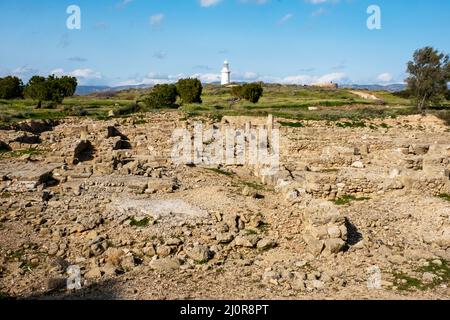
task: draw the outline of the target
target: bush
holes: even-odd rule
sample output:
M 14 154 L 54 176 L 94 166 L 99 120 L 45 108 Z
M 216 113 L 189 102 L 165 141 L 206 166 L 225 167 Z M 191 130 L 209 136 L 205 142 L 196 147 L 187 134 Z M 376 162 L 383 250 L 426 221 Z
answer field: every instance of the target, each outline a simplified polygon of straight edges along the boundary
M 23 85 L 22 80 L 16 77 L 8 76 L 4 78 L 0 78 L 0 99 L 9 99 L 22 98 L 23 96 Z
M 257 103 L 262 96 L 263 94 L 263 88 L 261 84 L 259 83 L 251 83 L 249 84 L 244 84 L 241 89 L 240 91 L 241 97 L 253 103 Z
M 141 109 L 138 103 L 136 102 L 132 104 L 131 104 L 121 107 L 117 110 L 114 113 L 119 116 L 124 116 L 139 112 Z
M 153 88 L 148 97 L 144 99 L 144 102 L 148 108 L 152 109 L 165 108 L 177 108 L 176 102 L 178 94 L 176 86 L 172 84 L 165 84 L 161 85 L 157 85 Z
M 232 96 L 236 98 L 242 99 L 243 97 L 242 92 L 243 86 L 237 85 L 236 85 L 232 87 L 231 92 Z
M 65 76 L 58 78 L 52 75 L 47 78 L 39 76 L 33 76 L 29 81 L 24 91 L 25 97 L 35 100 L 39 101 L 38 107 L 40 106 L 42 101 L 49 101 L 57 103 L 61 103 L 65 97 L 73 96 L 75 93 L 77 85 L 77 79 L 73 77 L 69 77 Z
M 408 89 L 406 89 L 401 91 L 395 92 L 393 94 L 394 96 L 406 99 L 411 99 L 413 95 L 412 96 L 412 91 Z
M 176 87 L 177 91 L 183 103 L 202 103 L 201 97 L 203 88 L 200 80 L 196 79 L 189 78 L 187 79 L 181 79 L 177 82 Z

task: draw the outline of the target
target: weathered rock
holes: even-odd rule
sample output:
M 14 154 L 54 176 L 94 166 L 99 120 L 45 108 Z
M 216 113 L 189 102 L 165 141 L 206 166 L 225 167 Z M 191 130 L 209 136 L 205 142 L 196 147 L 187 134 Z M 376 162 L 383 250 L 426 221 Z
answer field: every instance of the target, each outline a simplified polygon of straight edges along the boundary
M 240 235 L 235 238 L 235 245 L 238 246 L 250 248 L 254 248 L 258 242 L 259 241 L 259 237 L 256 235 L 248 235 L 242 236 L 244 235 Z
M 66 289 L 67 285 L 67 279 L 62 277 L 53 277 L 48 279 L 47 279 L 45 287 L 46 291 L 54 291 Z
M 330 253 L 335 254 L 341 251 L 345 247 L 345 243 L 343 240 L 339 239 L 326 239 L 324 245 L 325 243 L 325 250 Z
M 197 245 L 192 248 L 186 250 L 186 253 L 188 257 L 197 262 L 206 262 L 210 260 L 211 255 L 210 251 L 208 247 L 203 245 Z
M 321 240 L 319 240 L 308 234 L 305 234 L 303 237 L 304 240 L 307 245 L 307 247 L 308 251 L 312 253 L 313 255 L 317 256 L 321 254 L 323 250 L 324 246 L 324 242 Z
M 133 269 L 136 265 L 135 261 L 135 257 L 133 255 L 129 254 L 122 258 L 121 261 L 120 266 L 121 264 L 122 269 L 128 271 Z
M 364 166 L 363 162 L 359 161 L 355 161 L 357 162 L 352 163 L 352 167 L 361 169 L 365 168 L 365 164 Z
M 218 235 L 217 233 L 216 240 L 221 244 L 227 244 L 233 241 L 234 238 L 234 234 L 230 233 L 219 233 Z
M 278 285 L 281 278 L 281 274 L 278 272 L 270 270 L 271 271 L 267 271 L 263 274 L 262 279 L 263 283 L 267 284 Z
M 118 248 L 109 248 L 105 253 L 106 256 L 105 261 L 116 267 L 120 265 L 122 258 L 124 255 L 125 254 L 123 250 Z
M 151 257 L 155 256 L 156 254 L 156 250 L 155 250 L 153 245 L 151 244 L 147 246 L 143 249 L 143 252 L 146 256 Z
M 258 241 L 257 246 L 258 249 L 261 250 L 268 250 L 273 248 L 276 247 L 277 244 L 276 241 L 275 241 L 271 239 L 265 238 Z
M 101 268 L 97 266 L 92 268 L 87 272 L 85 273 L 84 277 L 88 279 L 97 279 L 102 277 L 102 273 Z
M 156 271 L 165 272 L 175 271 L 179 269 L 180 267 L 180 263 L 178 259 L 176 258 L 162 258 L 164 259 L 153 260 L 151 261 L 149 266 Z
M 162 258 L 169 256 L 172 252 L 172 248 L 170 246 L 164 245 L 159 245 L 161 246 L 157 246 L 156 252 L 159 257 L 164 257 Z

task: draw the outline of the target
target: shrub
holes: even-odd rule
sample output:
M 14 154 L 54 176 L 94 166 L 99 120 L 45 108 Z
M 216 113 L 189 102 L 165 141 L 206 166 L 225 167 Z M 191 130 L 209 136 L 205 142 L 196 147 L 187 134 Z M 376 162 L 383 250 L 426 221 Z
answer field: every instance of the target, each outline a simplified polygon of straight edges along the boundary
M 0 99 L 9 99 L 22 98 L 23 96 L 23 85 L 22 80 L 16 77 L 8 76 L 4 78 L 0 78 Z
M 450 56 L 446 54 L 438 52 L 437 50 L 431 47 L 425 47 L 414 52 L 413 60 L 408 63 L 407 70 L 409 76 L 406 80 L 408 87 L 407 87 L 411 92 L 419 111 L 423 112 L 428 106 L 442 102 L 443 99 L 448 89 L 448 83 L 450 80 Z
M 59 78 L 52 75 L 47 78 L 39 76 L 33 76 L 29 81 L 24 91 L 25 97 L 35 100 L 39 101 L 39 107 L 42 101 L 49 101 L 57 103 L 61 103 L 65 97 L 73 96 L 75 93 L 77 85 L 77 78 L 64 76 Z
M 396 92 L 393 93 L 393 95 L 398 97 L 406 99 L 410 99 L 412 98 L 412 94 L 411 90 L 407 89 L 404 90 Z
M 152 90 L 148 96 L 144 100 L 144 102 L 148 108 L 152 109 L 165 108 L 177 108 L 176 102 L 178 94 L 176 86 L 172 84 L 164 84 L 162 85 L 156 85 Z
M 242 99 L 243 98 L 242 93 L 243 86 L 239 85 L 236 85 L 232 87 L 231 92 L 232 96 L 236 98 Z
M 263 88 L 261 84 L 259 83 L 252 83 L 248 84 L 244 84 L 241 89 L 241 97 L 253 103 L 257 103 L 262 96 L 263 94 Z
M 203 88 L 201 82 L 197 79 L 189 78 L 187 79 L 181 79 L 177 82 L 176 87 L 177 90 L 183 103 L 202 103 L 201 97 Z
M 140 108 L 138 103 L 136 101 L 135 103 L 124 106 L 115 111 L 116 114 L 120 116 L 124 116 L 135 113 L 140 111 Z

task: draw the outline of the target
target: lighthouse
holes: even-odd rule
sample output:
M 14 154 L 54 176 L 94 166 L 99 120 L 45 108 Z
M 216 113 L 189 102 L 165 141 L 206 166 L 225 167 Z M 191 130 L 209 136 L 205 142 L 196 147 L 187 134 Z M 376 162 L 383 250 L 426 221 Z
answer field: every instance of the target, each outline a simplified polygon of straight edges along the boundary
M 221 73 L 221 84 L 223 85 L 227 85 L 231 83 L 231 76 L 230 78 L 231 72 L 229 66 L 229 65 L 228 61 L 224 61 L 223 67 Z

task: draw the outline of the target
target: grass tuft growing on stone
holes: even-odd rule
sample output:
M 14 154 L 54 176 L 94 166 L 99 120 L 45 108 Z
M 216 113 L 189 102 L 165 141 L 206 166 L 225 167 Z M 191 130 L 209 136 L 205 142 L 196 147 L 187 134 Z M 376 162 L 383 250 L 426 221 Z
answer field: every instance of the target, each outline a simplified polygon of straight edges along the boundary
M 450 201 L 450 195 L 448 194 L 441 194 L 439 195 L 438 196 L 438 197 L 444 200 Z
M 404 291 L 411 291 L 415 289 L 423 291 L 436 288 L 437 287 L 444 284 L 447 285 L 450 283 L 450 269 L 448 261 L 438 261 L 441 263 L 437 263 L 434 261 L 428 261 L 427 266 L 421 267 L 413 271 L 420 274 L 430 273 L 436 276 L 432 282 L 426 283 L 419 279 L 410 276 L 400 272 L 395 272 L 393 273 L 395 280 L 394 279 L 395 284 L 399 290 Z
M 279 123 L 281 126 L 297 128 L 304 127 L 305 125 L 301 122 L 279 122 Z
M 354 196 L 348 195 L 341 197 L 334 200 L 334 204 L 339 205 L 344 205 L 348 204 L 352 201 L 363 201 L 370 200 L 370 198 L 366 197 L 358 198 Z
M 215 173 L 220 174 L 227 176 L 233 176 L 233 173 L 220 169 L 214 168 L 208 168 L 206 169 Z
M 145 227 L 149 225 L 150 221 L 151 220 L 147 217 L 144 218 L 140 220 L 136 220 L 133 216 L 130 220 L 130 226 L 141 227 Z
M 36 148 L 30 148 L 26 149 L 11 151 L 0 151 L 0 159 L 3 158 L 19 158 L 25 155 L 36 156 L 34 155 L 39 155 L 43 154 L 43 151 Z

